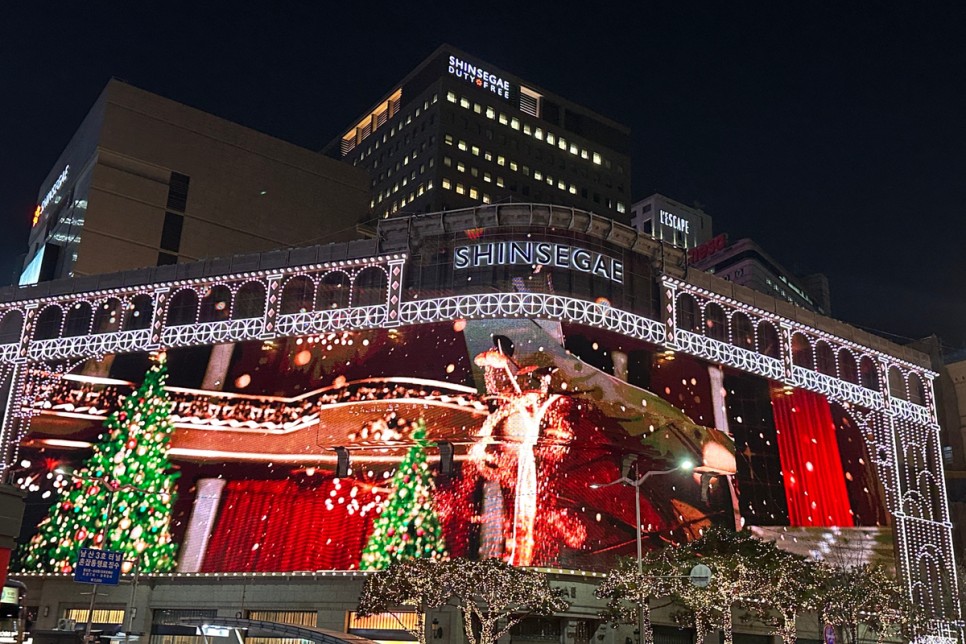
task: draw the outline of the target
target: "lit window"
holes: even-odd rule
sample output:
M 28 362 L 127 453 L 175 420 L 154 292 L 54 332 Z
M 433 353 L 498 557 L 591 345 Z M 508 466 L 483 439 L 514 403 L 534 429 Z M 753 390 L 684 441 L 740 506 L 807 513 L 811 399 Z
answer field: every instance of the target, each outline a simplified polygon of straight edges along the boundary
M 626 208 L 624 203 L 619 201 L 617 203 L 617 211 L 620 213 L 624 213 L 626 212 Z
M 422 183 L 418 185 L 417 191 L 417 195 L 420 196 L 424 194 L 425 190 L 425 186 Z
M 508 121 L 508 119 L 506 115 L 502 113 L 501 112 L 498 119 L 500 124 L 505 125 L 507 125 Z
M 458 145 L 457 147 L 462 151 L 467 151 L 468 147 L 467 143 L 463 140 L 459 140 Z
M 555 144 L 556 139 L 555 135 L 549 132 L 548 131 L 546 138 L 546 142 L 551 145 Z
M 557 184 L 557 188 L 561 190 L 566 190 L 567 186 L 565 182 L 560 180 L 558 180 Z
M 518 166 L 516 162 L 512 162 L 512 160 L 509 164 L 509 166 L 512 171 L 516 171 L 518 170 Z
M 569 193 L 574 195 L 577 194 L 577 189 L 576 185 L 572 184 L 570 184 L 569 189 Z
M 502 177 L 497 176 L 496 181 L 496 185 L 499 187 L 504 187 L 504 181 Z
M 558 146 L 561 150 L 565 150 L 567 149 L 567 145 L 566 140 L 562 137 L 561 136 L 558 140 Z
M 505 166 L 506 162 L 505 157 L 501 156 L 497 156 L 497 165 L 501 166 Z
M 579 151 L 578 146 L 574 145 L 576 144 L 571 143 L 569 148 L 569 152 L 574 155 L 578 155 Z
M 600 154 L 595 152 L 594 154 L 593 152 L 593 163 L 599 165 L 600 165 L 602 161 L 601 156 Z
M 469 190 L 469 195 L 471 199 L 478 199 L 479 194 L 476 188 L 471 187 Z
M 539 140 L 543 140 L 544 138 L 544 134 L 541 128 L 537 127 L 539 128 L 536 128 L 534 134 L 535 138 Z
M 485 193 L 483 193 L 482 198 L 482 203 L 487 204 L 491 203 L 491 199 L 489 195 Z
M 462 162 L 457 162 L 456 166 L 458 171 L 462 173 L 465 172 L 465 164 Z
M 533 178 L 537 180 L 542 180 L 543 176 L 542 172 L 538 170 L 534 170 L 533 174 Z
M 496 115 L 494 108 L 488 106 L 486 109 L 485 113 L 487 118 L 491 119 L 495 119 Z
M 484 153 L 484 159 L 487 161 L 492 161 L 493 157 L 491 152 L 488 151 Z
M 492 177 L 490 173 L 484 172 L 483 177 L 484 182 L 488 183 L 492 182 Z
M 547 175 L 546 179 L 546 183 L 551 186 L 553 186 L 554 185 L 554 181 L 552 177 L 553 176 Z
M 524 124 L 523 126 L 523 130 L 524 134 L 528 135 L 532 135 L 532 129 L 530 125 L 528 124 Z
M 457 183 L 456 186 L 455 191 L 459 194 L 465 194 L 466 190 L 464 185 L 460 183 Z
M 410 160 L 409 154 L 404 157 L 403 165 L 408 165 L 408 164 Z
M 482 113 L 482 108 L 480 104 L 474 102 L 473 107 L 473 111 L 478 114 Z
M 477 146 L 472 146 L 471 149 L 471 153 L 475 156 L 479 156 L 480 154 L 480 148 Z
M 431 190 L 433 187 L 433 182 L 434 181 L 430 180 L 427 182 L 426 189 L 427 191 Z
M 446 178 L 441 179 L 441 184 L 442 188 L 447 189 L 451 189 L 452 185 L 450 179 Z
M 452 145 L 453 143 L 453 139 L 452 135 L 448 134 L 447 134 L 445 135 L 444 136 L 444 141 L 446 145 Z
M 512 129 L 516 130 L 520 130 L 521 123 L 520 123 L 519 119 L 515 118 L 512 118 L 510 124 Z
M 462 108 L 467 108 L 467 110 L 470 106 L 470 102 L 465 97 L 461 97 L 459 103 Z
M 421 108 L 419 107 L 417 107 L 415 111 L 415 116 L 418 118 L 421 113 Z

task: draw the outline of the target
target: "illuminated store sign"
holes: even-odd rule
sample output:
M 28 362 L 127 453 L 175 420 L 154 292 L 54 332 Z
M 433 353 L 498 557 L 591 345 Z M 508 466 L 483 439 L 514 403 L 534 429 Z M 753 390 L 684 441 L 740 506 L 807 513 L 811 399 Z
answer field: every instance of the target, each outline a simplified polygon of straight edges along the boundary
M 58 192 L 65 182 L 68 176 L 69 169 L 69 165 L 67 165 L 52 186 L 41 203 L 34 212 L 33 223 L 35 225 L 47 207 L 57 195 Z
M 492 242 L 470 246 L 461 246 L 454 249 L 454 269 L 465 269 L 489 266 L 521 265 L 548 266 L 587 273 L 608 279 L 623 285 L 624 268 L 622 261 L 585 249 L 546 242 Z
M 662 209 L 660 212 L 660 223 L 675 230 L 689 234 L 689 220 Z
M 448 72 L 458 78 L 464 79 L 483 89 L 490 91 L 505 99 L 510 99 L 510 82 L 489 72 L 482 68 L 451 55 L 448 62 Z

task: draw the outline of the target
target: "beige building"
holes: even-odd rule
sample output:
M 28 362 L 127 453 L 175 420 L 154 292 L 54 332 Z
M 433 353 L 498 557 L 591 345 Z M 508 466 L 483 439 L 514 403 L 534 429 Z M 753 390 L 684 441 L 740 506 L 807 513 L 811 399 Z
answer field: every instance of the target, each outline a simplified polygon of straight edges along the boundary
M 41 186 L 20 285 L 63 277 L 82 276 L 278 248 L 347 240 L 355 235 L 355 224 L 368 210 L 368 176 L 362 170 L 116 80 L 110 80 Z

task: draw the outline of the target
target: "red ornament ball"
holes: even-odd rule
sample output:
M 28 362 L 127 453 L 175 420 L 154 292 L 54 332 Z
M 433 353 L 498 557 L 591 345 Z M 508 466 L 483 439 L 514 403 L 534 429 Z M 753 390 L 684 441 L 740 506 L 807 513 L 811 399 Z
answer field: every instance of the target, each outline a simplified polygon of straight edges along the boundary
M 137 446 L 137 442 L 136 439 L 132 438 L 127 441 L 126 445 L 127 449 L 129 449 L 133 450 Z

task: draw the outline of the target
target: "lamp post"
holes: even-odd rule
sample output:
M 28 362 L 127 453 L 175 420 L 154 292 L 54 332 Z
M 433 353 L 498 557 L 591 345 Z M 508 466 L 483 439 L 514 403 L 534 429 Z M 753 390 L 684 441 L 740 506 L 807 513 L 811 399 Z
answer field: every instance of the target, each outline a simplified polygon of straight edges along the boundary
M 686 460 L 677 466 L 666 470 L 653 470 L 646 472 L 638 478 L 633 480 L 625 476 L 608 483 L 590 485 L 590 489 L 600 489 L 619 484 L 628 485 L 634 488 L 635 496 L 636 542 L 637 567 L 639 576 L 643 576 L 642 541 L 642 534 L 640 500 L 640 488 L 651 477 L 670 474 L 679 471 L 689 471 L 694 468 L 694 464 Z M 638 642 L 643 635 L 643 605 L 639 602 L 638 607 L 637 622 Z M 635 461 L 635 475 L 637 472 L 637 465 Z
M 153 494 L 128 484 L 120 485 L 111 480 L 109 476 L 98 478 L 83 476 L 68 468 L 59 468 L 54 470 L 57 473 L 75 480 L 103 485 L 108 491 L 108 500 L 101 528 L 101 546 L 102 550 L 108 550 L 109 527 L 113 512 L 115 494 L 122 490 L 138 492 L 144 494 Z M 95 606 L 97 594 L 97 584 L 92 586 L 91 596 L 84 637 L 85 642 L 90 642 L 93 619 L 93 613 Z

